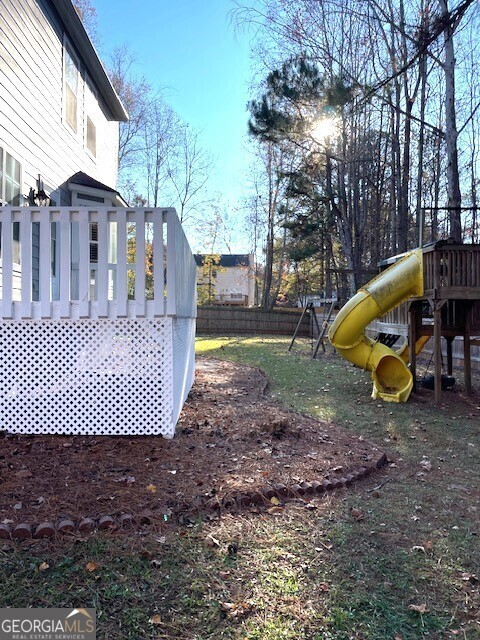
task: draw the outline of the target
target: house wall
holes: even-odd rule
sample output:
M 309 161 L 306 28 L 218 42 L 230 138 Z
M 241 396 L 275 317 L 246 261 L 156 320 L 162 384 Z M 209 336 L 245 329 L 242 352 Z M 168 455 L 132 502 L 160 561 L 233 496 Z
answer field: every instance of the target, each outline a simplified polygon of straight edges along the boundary
M 56 12 L 47 0 L 0 0 L 0 146 L 21 162 L 23 194 L 28 194 L 30 187 L 35 188 L 38 174 L 43 178 L 45 188 L 57 205 L 70 204 L 70 193 L 65 184 L 69 177 L 81 170 L 107 185 L 115 187 L 117 171 L 118 123 L 108 120 L 107 109 L 88 88 L 86 72 L 80 60 L 80 78 L 78 98 L 78 133 L 74 133 L 63 120 L 63 55 L 64 29 Z M 85 137 L 87 112 L 96 126 L 97 150 L 95 159 L 87 150 Z
M 216 269 L 217 273 L 214 279 L 214 291 L 216 295 L 236 293 L 248 296 L 248 305 L 254 304 L 254 282 L 252 266 L 244 266 L 226 267 L 218 266 Z M 197 267 L 197 280 L 198 284 L 207 283 L 203 277 L 202 267 Z
M 218 267 L 215 287 L 215 291 L 220 294 L 237 293 L 241 293 L 246 296 L 249 292 L 248 279 L 249 268 L 245 266 L 227 267 Z

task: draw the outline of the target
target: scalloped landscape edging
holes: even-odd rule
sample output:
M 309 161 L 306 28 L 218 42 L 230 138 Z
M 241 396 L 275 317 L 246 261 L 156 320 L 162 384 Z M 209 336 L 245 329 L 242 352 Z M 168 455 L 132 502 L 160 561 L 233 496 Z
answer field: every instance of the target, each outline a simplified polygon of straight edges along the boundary
M 323 494 L 339 488 L 344 488 L 370 475 L 387 464 L 387 456 L 385 452 L 375 463 L 352 470 L 338 478 L 327 478 L 292 485 L 276 484 L 248 492 L 224 496 L 223 498 L 213 498 L 205 499 L 202 503 L 193 505 L 185 504 L 176 509 L 172 510 L 172 518 L 178 517 L 193 507 L 196 513 L 204 511 L 217 512 L 231 511 L 261 504 L 271 504 L 272 497 L 283 501 Z M 77 522 L 67 518 L 63 518 L 56 523 L 45 521 L 30 524 L 25 522 L 13 526 L 0 522 L 0 541 L 52 538 L 57 535 L 85 534 L 97 531 L 120 530 L 125 530 L 137 524 L 149 525 L 156 515 L 148 509 L 136 516 L 126 513 L 116 517 L 109 515 L 104 515 L 98 518 L 85 517 Z

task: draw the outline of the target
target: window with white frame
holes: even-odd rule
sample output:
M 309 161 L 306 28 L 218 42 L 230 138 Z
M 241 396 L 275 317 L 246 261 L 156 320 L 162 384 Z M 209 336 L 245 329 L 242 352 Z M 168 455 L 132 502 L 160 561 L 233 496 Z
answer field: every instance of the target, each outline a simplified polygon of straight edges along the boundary
M 88 76 L 86 74 L 85 81 L 85 130 L 84 141 L 85 147 L 92 157 L 95 158 L 97 154 L 97 135 L 95 121 L 95 116 L 98 105 L 98 101 L 97 94 Z
M 64 47 L 64 94 L 63 98 L 64 104 L 64 119 L 68 126 L 76 133 L 78 132 L 79 104 L 80 104 L 80 73 L 78 60 L 69 45 L 65 42 Z
M 21 163 L 0 146 L 0 205 L 6 205 L 19 206 L 21 199 Z M 20 258 L 19 227 L 19 222 L 13 222 L 13 259 L 14 263 L 20 263 Z
M 21 163 L 0 146 L 0 203 L 6 205 L 19 206 L 21 197 Z

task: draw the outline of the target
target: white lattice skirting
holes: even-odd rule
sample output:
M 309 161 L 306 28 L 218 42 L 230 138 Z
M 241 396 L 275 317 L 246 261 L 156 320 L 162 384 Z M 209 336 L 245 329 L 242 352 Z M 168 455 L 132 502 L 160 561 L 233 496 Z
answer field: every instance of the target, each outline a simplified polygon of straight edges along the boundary
M 0 320 L 0 429 L 15 433 L 35 434 L 158 435 L 172 438 L 181 408 L 193 382 L 194 370 L 193 337 L 195 330 L 195 319 L 162 317 L 158 318 L 75 320 Z

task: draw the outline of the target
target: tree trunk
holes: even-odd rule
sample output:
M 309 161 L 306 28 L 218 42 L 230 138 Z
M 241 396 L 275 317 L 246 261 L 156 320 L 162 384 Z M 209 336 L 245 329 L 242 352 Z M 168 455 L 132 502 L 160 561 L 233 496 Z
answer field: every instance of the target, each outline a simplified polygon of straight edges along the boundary
M 457 242 L 461 242 L 462 238 L 461 217 L 461 196 L 458 161 L 458 149 L 457 144 L 458 132 L 456 122 L 455 87 L 455 61 L 453 35 L 454 27 L 448 20 L 449 12 L 447 0 L 437 0 L 443 17 L 448 23 L 444 31 L 444 50 L 445 96 L 445 135 L 447 162 L 447 186 L 449 217 L 449 234 Z

